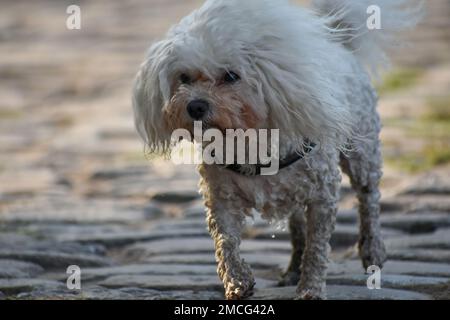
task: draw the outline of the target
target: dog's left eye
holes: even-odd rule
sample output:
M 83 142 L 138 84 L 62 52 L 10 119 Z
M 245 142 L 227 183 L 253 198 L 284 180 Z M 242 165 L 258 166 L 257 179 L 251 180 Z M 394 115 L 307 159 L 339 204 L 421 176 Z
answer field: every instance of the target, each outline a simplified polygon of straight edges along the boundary
M 240 76 L 234 72 L 230 71 L 228 72 L 226 72 L 223 78 L 223 81 L 226 83 L 231 84 L 236 82 L 240 80 Z
M 190 76 L 184 73 L 179 76 L 180 83 L 181 82 L 183 84 L 189 84 L 191 83 L 191 79 Z

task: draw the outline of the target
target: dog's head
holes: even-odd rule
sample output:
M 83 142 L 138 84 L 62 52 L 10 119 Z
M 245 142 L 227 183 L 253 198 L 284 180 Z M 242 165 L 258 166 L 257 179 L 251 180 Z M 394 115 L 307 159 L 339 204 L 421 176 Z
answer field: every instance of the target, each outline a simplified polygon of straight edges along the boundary
M 203 7 L 184 19 L 170 31 L 165 39 L 152 46 L 135 82 L 134 97 L 135 118 L 138 130 L 152 151 L 167 151 L 170 146 L 171 132 L 181 128 L 192 131 L 194 121 L 201 121 L 206 128 L 229 129 L 280 129 L 281 138 L 301 145 L 305 138 L 320 143 L 329 143 L 340 146 L 351 133 L 351 114 L 345 100 L 344 73 L 348 73 L 348 64 L 340 60 L 347 58 L 346 51 L 330 41 L 324 22 L 309 12 L 292 6 L 283 0 L 250 0 L 244 1 L 231 0 L 227 1 L 207 1 Z

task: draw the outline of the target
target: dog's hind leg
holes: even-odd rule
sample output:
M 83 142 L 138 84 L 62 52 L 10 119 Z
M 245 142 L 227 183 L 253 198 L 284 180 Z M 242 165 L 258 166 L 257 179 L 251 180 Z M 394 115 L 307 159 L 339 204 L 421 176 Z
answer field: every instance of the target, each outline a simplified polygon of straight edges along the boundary
M 250 267 L 244 260 L 240 258 L 239 249 L 241 232 L 244 225 L 245 217 L 242 213 L 223 208 L 213 208 L 208 208 L 207 219 L 209 231 L 215 243 L 216 257 L 218 265 L 217 272 L 224 285 L 225 291 L 225 296 L 227 300 L 233 300 L 246 298 L 252 294 L 255 282 Z
M 306 245 L 302 260 L 301 271 L 301 278 L 298 287 L 298 298 L 307 300 L 314 299 L 326 299 L 326 273 L 329 261 L 328 257 L 330 250 L 329 242 L 334 228 L 336 218 L 337 206 L 337 200 L 323 201 L 316 201 L 308 204 L 306 215 L 307 217 L 307 230 Z
M 300 278 L 300 271 L 301 261 L 305 246 L 306 236 L 306 221 L 305 217 L 304 208 L 302 207 L 293 212 L 289 218 L 289 228 L 292 247 L 292 254 L 289 266 L 283 275 L 279 283 L 280 286 L 286 286 L 295 285 L 299 282 Z
M 355 190 L 359 203 L 360 231 L 360 236 L 358 245 L 360 258 L 361 258 L 364 268 L 375 265 L 381 268 L 386 260 L 386 250 L 381 236 L 379 216 L 380 214 L 380 206 L 379 202 L 380 198 L 379 183 L 382 176 L 382 161 L 380 147 L 380 142 L 377 134 L 370 137 L 371 139 L 360 143 L 355 151 L 350 152 L 346 155 L 341 155 L 341 166 L 344 172 L 349 175 L 353 189 Z

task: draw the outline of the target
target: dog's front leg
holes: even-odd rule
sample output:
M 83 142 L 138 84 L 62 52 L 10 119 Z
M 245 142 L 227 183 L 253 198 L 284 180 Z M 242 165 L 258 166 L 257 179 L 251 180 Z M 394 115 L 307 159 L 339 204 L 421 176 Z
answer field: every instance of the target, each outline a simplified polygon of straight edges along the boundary
M 231 300 L 242 299 L 251 295 L 255 282 L 249 265 L 240 258 L 239 249 L 241 232 L 244 224 L 245 217 L 241 212 L 222 208 L 209 208 L 207 215 L 207 219 L 209 231 L 215 243 L 216 257 L 218 265 L 218 274 L 224 285 L 226 299 Z
M 334 228 L 337 209 L 337 203 L 333 202 L 327 202 L 316 202 L 308 204 L 307 213 L 307 234 L 306 245 L 302 260 L 301 272 L 301 278 L 298 287 L 298 299 L 326 299 L 326 272 L 328 265 L 328 257 L 330 249 L 329 242 Z

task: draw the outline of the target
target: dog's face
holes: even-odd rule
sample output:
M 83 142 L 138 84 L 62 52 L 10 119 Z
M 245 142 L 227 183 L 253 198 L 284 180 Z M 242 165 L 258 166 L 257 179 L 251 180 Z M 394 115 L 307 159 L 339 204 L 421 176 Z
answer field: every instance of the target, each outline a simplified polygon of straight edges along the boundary
M 239 73 L 231 70 L 219 69 L 210 74 L 205 74 L 200 70 L 190 69 L 192 70 L 177 71 L 170 80 L 171 84 L 170 98 L 163 108 L 162 115 L 165 129 L 172 131 L 181 128 L 192 131 L 194 121 L 201 121 L 204 128 L 215 128 L 223 132 L 227 129 L 241 129 L 260 128 L 264 126 L 267 116 L 265 107 L 263 102 L 255 106 L 255 94 Z
M 240 50 L 236 50 L 237 45 L 230 43 L 228 49 L 217 43 L 176 37 L 164 40 L 155 44 L 150 50 L 149 56 L 141 68 L 136 81 L 134 96 L 134 104 L 137 127 L 152 150 L 159 151 L 165 151 L 171 147 L 170 136 L 176 129 L 186 129 L 193 134 L 194 122 L 198 121 L 202 122 L 203 129 L 217 129 L 224 133 L 228 129 L 255 129 L 270 128 L 269 107 L 261 91 L 259 76 L 248 62 L 248 56 Z

